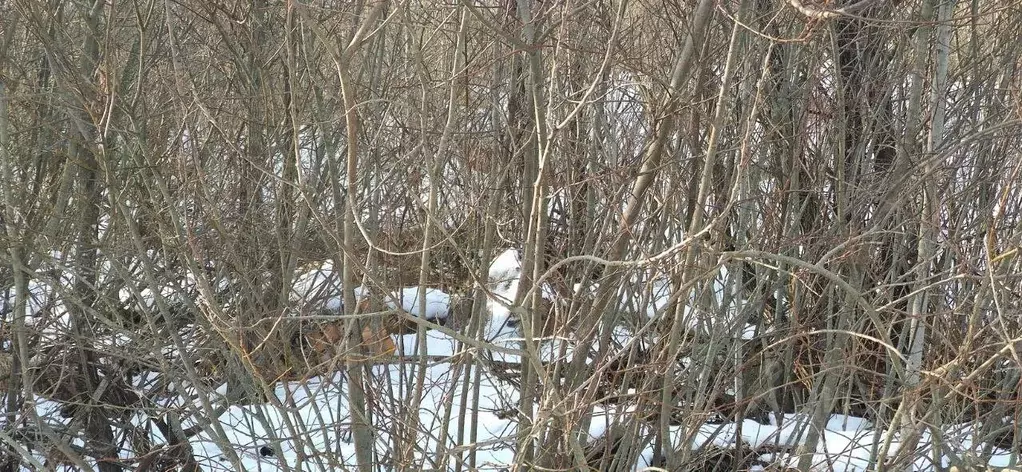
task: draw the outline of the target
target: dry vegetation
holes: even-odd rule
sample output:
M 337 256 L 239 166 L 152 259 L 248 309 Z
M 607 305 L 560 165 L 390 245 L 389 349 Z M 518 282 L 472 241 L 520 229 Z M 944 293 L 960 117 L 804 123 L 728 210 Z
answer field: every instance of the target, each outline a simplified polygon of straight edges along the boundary
M 30 466 L 29 453 L 105 472 L 197 466 L 184 446 L 196 431 L 180 427 L 183 415 L 209 425 L 225 407 L 208 401 L 184 412 L 138 396 L 130 379 L 157 373 L 164 391 L 185 380 L 211 395 L 222 380 L 231 404 L 263 402 L 277 370 L 310 359 L 280 354 L 295 338 L 278 330 L 293 304 L 289 295 L 296 272 L 332 260 L 349 300 L 358 284 L 376 294 L 370 307 L 343 306 L 352 329 L 318 332 L 312 344 L 381 331 L 385 316 L 351 317 L 358 312 L 385 312 L 379 295 L 413 285 L 443 288 L 475 303 L 450 325 L 471 339 L 480 335 L 489 260 L 508 246 L 523 250 L 523 288 L 546 283 L 557 296 L 546 302 L 540 289 L 520 292 L 514 301 L 527 345 L 542 334 L 570 335 L 595 362 L 527 363 L 514 376 L 521 390 L 516 461 L 523 468 L 623 470 L 635 463 L 636 444 L 656 444 L 658 462 L 670 470 L 727 470 L 749 466 L 753 451 L 666 447 L 668 428 L 716 415 L 736 419 L 799 411 L 812 417 L 803 451 L 813 451 L 830 413 L 849 412 L 911 439 L 925 429 L 976 421 L 987 441 L 1022 451 L 1019 342 L 1022 338 L 1022 157 L 1021 4 L 992 0 L 795 1 L 635 0 L 294 1 L 0 0 L 0 129 L 2 349 L 10 366 L 0 436 L 4 472 Z M 414 409 L 383 465 L 364 416 L 388 389 L 364 380 L 359 361 L 347 359 L 359 470 L 417 469 Z M 633 406 L 650 428 L 623 428 L 593 444 L 583 437 L 593 406 L 608 400 Z M 29 406 L 37 394 L 60 401 L 73 423 L 56 431 Z M 155 446 L 124 419 L 129 411 L 145 411 L 170 443 Z M 652 280 L 666 280 L 673 300 L 650 319 L 642 308 Z M 612 340 L 615 326 L 645 333 L 643 348 L 621 353 Z M 494 368 L 469 350 L 454 361 L 471 389 L 472 369 Z M 452 470 L 470 470 L 475 459 L 451 460 Z M 128 447 L 137 460 L 112 460 Z M 906 456 L 877 466 L 897 469 Z

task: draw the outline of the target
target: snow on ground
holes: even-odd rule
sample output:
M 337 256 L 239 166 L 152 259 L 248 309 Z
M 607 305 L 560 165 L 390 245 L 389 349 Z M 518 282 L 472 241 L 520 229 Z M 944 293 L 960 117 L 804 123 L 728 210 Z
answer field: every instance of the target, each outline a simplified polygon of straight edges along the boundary
M 231 407 L 219 420 L 227 432 L 226 438 L 249 470 L 284 470 L 284 466 L 306 470 L 336 470 L 354 465 L 354 453 L 347 399 L 347 382 L 338 374 L 329 379 L 313 379 L 303 384 L 295 383 L 277 385 L 275 391 L 284 408 L 262 405 L 247 407 Z M 426 388 L 418 398 L 419 448 L 415 455 L 419 466 L 426 469 L 440 468 L 439 458 L 429 453 L 437 450 L 442 437 L 446 450 L 465 451 L 471 442 L 465 437 L 456 442 L 459 409 L 463 401 L 459 369 L 447 361 L 427 364 L 425 379 Z M 727 448 L 734 447 L 738 441 L 757 449 L 766 450 L 773 446 L 793 448 L 805 442 L 806 416 L 789 414 L 783 416 L 782 423 L 761 424 L 749 419 L 738 423 L 679 425 L 670 427 L 672 445 L 697 450 L 711 445 Z M 513 409 L 518 399 L 514 387 L 484 373 L 479 388 L 480 403 L 478 411 L 468 410 L 465 422 L 479 421 L 477 460 L 480 470 L 498 470 L 509 466 L 514 457 L 515 423 L 499 413 Z M 833 415 L 828 422 L 813 461 L 815 470 L 859 472 L 866 470 L 873 445 L 885 438 L 883 432 L 878 433 L 868 421 L 858 417 Z M 391 450 L 399 422 L 395 420 L 411 402 L 414 389 L 414 362 L 374 366 L 372 383 L 378 387 L 387 385 L 404 395 L 397 399 L 381 401 L 373 420 L 374 439 L 379 454 Z M 623 405 L 595 405 L 588 437 L 593 440 L 604 436 L 612 424 L 629 421 L 635 407 Z M 208 432 L 193 442 L 193 449 L 209 470 L 234 470 Z M 427 351 L 432 357 L 453 354 L 457 341 L 432 331 L 427 337 Z M 914 456 L 916 471 L 937 471 L 929 462 L 931 438 L 925 431 Z M 954 448 L 959 455 L 979 450 L 980 446 L 972 444 L 971 433 L 957 430 L 952 437 L 961 438 Z M 794 466 L 799 461 L 795 456 L 774 457 L 766 453 L 760 458 L 765 462 Z M 646 466 L 653 457 L 653 450 L 648 448 L 640 454 L 635 470 Z M 995 449 L 991 465 L 1007 464 L 1008 452 Z M 280 452 L 271 457 L 260 456 L 258 452 L 263 445 Z M 414 334 L 399 338 L 404 345 L 414 342 Z M 899 441 L 896 435 L 889 455 L 897 452 Z M 308 432 L 296 436 L 294 430 Z
M 805 444 L 809 417 L 799 414 L 785 414 L 780 425 L 771 414 L 770 424 L 761 424 L 748 418 L 739 424 L 732 422 L 717 424 L 704 423 L 692 428 L 681 426 L 671 426 L 672 445 L 688 444 L 693 451 L 710 445 L 727 448 L 734 447 L 738 440 L 755 450 L 793 450 Z M 863 472 L 869 469 L 871 456 L 886 440 L 888 432 L 875 430 L 872 424 L 863 418 L 834 414 L 829 418 L 811 462 L 813 471 Z M 952 452 L 958 457 L 976 456 L 985 446 L 973 443 L 973 435 L 968 425 L 959 425 L 944 429 L 946 452 Z M 940 467 L 933 467 L 933 439 L 929 430 L 924 430 L 920 436 L 916 450 L 910 456 L 913 469 L 918 472 L 944 470 L 951 464 L 950 456 L 943 453 Z M 765 463 L 796 467 L 800 458 L 793 454 L 778 456 L 768 452 L 759 457 Z M 1009 464 L 1010 452 L 995 447 L 988 464 L 994 467 L 1004 467 Z M 894 434 L 887 457 L 894 458 L 901 447 L 900 434 Z
M 371 367 L 367 382 L 384 395 L 370 398 L 373 443 L 379 464 L 396 459 L 389 455 L 404 437 L 415 431 L 413 458 L 420 469 L 451 470 L 455 460 L 467 462 L 467 453 L 474 452 L 478 470 L 498 470 L 509 467 L 515 458 L 517 389 L 486 370 L 486 363 L 473 363 L 470 371 L 460 363 L 462 344 L 444 333 L 429 331 L 421 350 L 416 335 L 395 336 L 401 358 Z M 355 466 L 348 383 L 343 373 L 273 385 L 274 400 L 264 404 L 228 407 L 216 420 L 217 428 L 206 426 L 189 443 L 203 470 L 221 471 L 246 470 L 343 470 Z M 740 443 L 759 451 L 762 462 L 792 466 L 798 463 L 798 457 L 765 451 L 792 450 L 806 441 L 807 416 L 787 413 L 778 424 L 772 414 L 768 425 L 751 420 L 719 423 L 701 422 L 670 426 L 670 447 L 698 450 L 711 445 L 730 449 Z M 862 418 L 835 415 L 830 418 L 812 459 L 814 471 L 866 471 L 874 450 L 888 438 L 886 431 L 878 430 Z M 484 333 L 489 341 L 519 350 L 521 334 L 508 306 L 518 291 L 521 269 L 516 251 L 508 250 L 497 257 L 490 269 L 488 309 L 492 312 Z M 329 262 L 297 276 L 292 301 L 339 309 L 341 304 L 339 281 Z M 588 436 L 593 440 L 604 437 L 613 425 L 634 421 L 635 406 L 627 404 L 594 404 Z M 978 456 L 986 445 L 977 443 L 970 425 L 960 425 L 943 430 L 945 450 L 941 455 L 941 468 L 949 464 L 948 451 L 960 456 Z M 160 400 L 164 408 L 203 412 L 197 387 L 183 384 L 171 390 L 171 397 Z M 663 314 L 672 291 L 666 279 L 652 279 L 644 300 L 646 316 Z M 926 430 L 910 456 L 916 471 L 934 471 L 931 431 Z M 450 296 L 436 289 L 426 289 L 426 318 L 443 318 L 450 310 Z M 409 287 L 390 295 L 387 305 L 419 315 L 418 287 Z M 36 313 L 57 299 L 49 285 L 35 282 L 30 288 Z M 59 416 L 59 404 L 41 399 L 35 403 L 39 415 L 54 426 L 68 423 Z M 1006 466 L 1018 459 L 1006 451 L 993 447 L 989 465 Z M 654 451 L 648 447 L 637 456 L 636 471 L 651 464 Z M 541 355 L 548 359 L 560 354 L 560 342 L 540 345 Z M 621 345 L 632 341 L 632 331 L 615 326 L 614 340 Z M 224 387 L 205 393 L 213 403 L 223 403 Z M 467 374 L 480 373 L 479 385 L 463 390 Z M 899 434 L 891 436 L 890 456 L 903 446 Z M 157 430 L 150 428 L 153 444 L 167 443 Z M 494 353 L 493 359 L 512 363 L 519 358 Z M 478 437 L 470 438 L 467 432 L 469 424 L 478 424 Z M 146 420 L 139 412 L 131 421 L 139 425 Z M 187 428 L 196 423 L 187 417 L 181 426 Z M 645 425 L 642 430 L 649 431 L 656 425 Z
M 279 383 L 274 389 L 283 409 L 266 404 L 246 407 L 232 406 L 220 418 L 228 442 L 239 455 L 242 465 L 249 470 L 283 470 L 287 467 L 303 470 L 338 470 L 355 465 L 354 448 L 348 404 L 348 382 L 339 372 L 330 378 L 315 378 L 303 383 Z M 373 433 L 377 451 L 382 454 L 393 449 L 394 436 L 403 423 L 397 419 L 409 414 L 406 409 L 418 400 L 418 433 L 416 459 L 423 469 L 439 468 L 438 458 L 427 452 L 436 450 L 441 439 L 449 451 L 456 446 L 465 449 L 470 444 L 466 428 L 462 441 L 456 442 L 461 405 L 466 399 L 462 397 L 463 374 L 455 376 L 459 371 L 450 361 L 426 365 L 424 388 L 416 398 L 414 363 L 374 365 L 369 382 L 378 388 L 392 390 L 399 399 L 378 399 L 373 416 Z M 506 466 L 512 457 L 505 444 L 513 444 L 515 431 L 511 420 L 497 414 L 513 407 L 518 401 L 516 390 L 484 373 L 479 388 L 479 409 L 474 412 L 470 407 L 466 420 L 480 422 L 476 461 L 480 470 L 496 470 Z M 207 458 L 203 466 L 209 470 L 235 470 L 209 430 L 192 442 L 196 457 Z M 451 351 L 455 340 L 431 332 L 426 341 L 429 355 L 443 355 Z M 263 445 L 275 451 L 271 458 L 258 454 Z M 414 342 L 414 335 L 401 336 L 402 343 Z M 469 390 L 469 404 L 474 392 Z
M 427 362 L 422 393 L 416 393 L 416 362 L 375 365 L 369 382 L 376 390 L 393 392 L 393 397 L 373 400 L 372 431 L 378 461 L 386 463 L 398 437 L 407 437 L 408 431 L 401 431 L 409 415 L 418 421 L 414 457 L 417 468 L 425 470 L 453 470 L 454 453 L 460 453 L 463 464 L 471 445 L 475 445 L 477 470 L 498 470 L 509 467 L 514 460 L 515 426 L 513 411 L 519 399 L 515 388 L 483 371 L 478 389 L 463 390 L 464 371 L 451 361 Z M 276 399 L 271 403 L 228 407 L 217 420 L 224 433 L 220 437 L 211 426 L 190 440 L 194 457 L 205 471 L 235 471 L 239 466 L 250 471 L 304 470 L 309 471 L 345 470 L 356 465 L 348 400 L 348 382 L 341 373 L 300 382 L 278 383 L 273 388 Z M 787 414 L 778 425 L 772 415 L 770 425 L 752 421 L 679 425 L 670 427 L 672 446 L 698 450 L 711 445 L 731 449 L 738 441 L 761 451 L 804 444 L 806 416 Z M 832 415 L 813 458 L 813 470 L 855 472 L 867 470 L 873 446 L 884 439 L 884 432 L 877 432 L 869 422 L 859 417 Z M 595 404 L 588 433 L 590 441 L 603 437 L 614 424 L 628 424 L 635 409 L 632 405 Z M 974 436 L 967 426 L 945 429 L 946 444 L 958 455 L 978 454 L 984 445 L 974 443 Z M 454 355 L 457 342 L 443 333 L 429 332 L 425 351 L 431 356 Z M 925 431 L 913 456 L 915 471 L 937 471 L 931 462 L 931 434 Z M 55 426 L 69 422 L 59 417 L 57 403 L 43 400 L 36 402 L 38 415 Z M 459 420 L 479 423 L 478 436 L 473 442 L 465 429 L 459 440 Z M 763 453 L 762 462 L 794 466 L 799 460 L 794 456 L 776 457 Z M 1011 458 L 1007 451 L 995 449 L 989 465 L 1006 466 Z M 648 466 L 654 455 L 649 446 L 638 455 L 635 470 Z M 197 401 L 178 399 L 164 406 L 199 408 Z M 158 431 L 153 428 L 150 439 L 155 444 L 166 443 Z M 414 341 L 414 334 L 398 337 L 403 346 Z M 471 408 L 472 396 L 479 391 L 479 408 Z M 897 452 L 900 442 L 896 434 L 889 456 Z M 145 418 L 139 413 L 131 422 L 139 425 Z M 441 441 L 448 455 L 439 455 Z M 228 452 L 237 457 L 238 463 L 233 463 Z M 467 401 L 464 417 L 460 407 Z M 188 421 L 181 425 L 186 428 L 195 423 Z M 950 462 L 945 454 L 943 467 Z M 121 457 L 132 456 L 126 450 Z

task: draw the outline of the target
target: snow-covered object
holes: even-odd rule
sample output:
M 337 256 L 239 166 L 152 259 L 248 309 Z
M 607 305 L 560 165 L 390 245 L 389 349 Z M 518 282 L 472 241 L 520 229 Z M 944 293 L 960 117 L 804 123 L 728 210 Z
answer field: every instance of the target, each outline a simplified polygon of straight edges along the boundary
M 503 284 L 511 281 L 520 279 L 522 272 L 522 267 L 519 252 L 514 249 L 508 249 L 504 251 L 493 260 L 489 268 L 488 277 L 491 286 Z
M 425 288 L 425 319 L 430 320 L 440 320 L 445 319 L 450 315 L 451 300 L 451 296 L 445 292 L 441 290 L 433 288 Z M 402 310 L 414 316 L 418 316 L 422 315 L 419 303 L 418 292 L 420 287 L 414 286 L 405 288 L 398 292 L 393 293 L 385 301 L 386 305 L 391 309 L 397 309 L 399 301 Z
M 487 309 L 488 313 L 483 334 L 486 341 L 498 346 L 518 349 L 519 345 L 518 341 L 523 337 L 519 329 L 518 318 L 514 316 L 504 304 L 492 298 L 487 298 Z M 519 362 L 518 356 L 494 353 L 496 359 L 505 362 Z M 517 290 L 517 281 L 514 286 Z
M 163 300 L 172 306 L 187 306 L 189 300 L 195 300 L 199 292 L 198 283 L 194 274 L 189 272 L 179 279 L 167 282 L 157 287 L 148 286 L 142 287 L 136 291 L 129 287 L 122 288 L 119 292 L 119 299 L 123 304 L 135 306 L 146 312 L 158 310 L 159 306 L 156 300 L 157 292 Z M 226 279 L 208 281 L 218 284 L 212 287 L 215 292 L 224 292 L 228 287 L 230 282 Z
M 622 302 L 622 306 L 629 310 L 644 313 L 647 318 L 654 319 L 665 315 L 670 307 L 670 301 L 674 293 L 671 283 L 666 277 L 654 277 L 645 284 L 641 284 L 641 278 L 633 278 L 630 284 L 624 285 L 620 295 Z M 691 295 L 689 301 L 681 306 L 683 320 L 691 330 L 704 330 L 721 322 L 728 323 L 733 327 L 734 313 L 733 306 L 716 312 L 711 315 L 694 311 L 691 307 L 696 304 Z M 715 279 L 712 285 L 715 305 L 719 307 L 723 302 L 723 286 L 720 280 Z M 756 332 L 756 325 L 745 323 L 740 333 L 735 333 L 745 340 L 754 339 Z M 639 293 L 629 292 L 626 287 L 637 285 L 643 287 Z M 718 279 L 727 277 L 728 271 L 722 266 Z
M 516 249 L 506 249 L 491 262 L 488 272 L 488 279 L 487 288 L 493 293 L 499 295 L 504 299 L 513 300 L 517 294 L 523 270 L 521 260 L 520 251 Z M 543 299 L 552 300 L 556 299 L 556 293 L 549 284 L 543 283 L 540 288 Z
M 343 311 L 341 279 L 340 273 L 336 272 L 331 261 L 326 261 L 299 274 L 295 279 L 291 293 L 291 301 L 300 304 L 299 309 L 303 306 L 312 306 L 333 311 Z
M 429 356 L 442 357 L 451 356 L 455 355 L 457 344 L 456 340 L 447 335 L 435 330 L 430 330 L 425 333 L 427 338 L 425 346 L 425 351 L 421 353 Z M 398 351 L 407 355 L 413 355 L 419 353 L 419 347 L 417 334 L 413 334 L 396 335 Z
M 327 261 L 301 273 L 296 277 L 291 292 L 291 300 L 300 311 L 307 308 L 325 309 L 329 311 L 340 312 L 344 309 L 342 284 L 340 273 L 334 269 L 332 262 Z M 444 291 L 434 288 L 426 288 L 425 319 L 430 320 L 440 320 L 449 317 L 452 297 Z M 391 293 L 384 297 L 384 302 L 389 309 L 400 308 L 412 315 L 417 316 L 421 314 L 418 298 L 419 286 L 412 286 Z M 356 299 L 362 301 L 371 292 L 364 287 L 359 286 L 354 289 Z
M 487 319 L 484 328 L 485 340 L 497 346 L 521 350 L 523 337 L 519 316 L 511 311 L 509 306 L 514 303 L 520 289 L 527 289 L 521 286 L 522 268 L 518 250 L 508 249 L 498 255 L 491 263 L 488 273 Z M 575 354 L 576 339 L 572 333 L 562 333 L 566 337 L 546 338 L 540 339 L 536 347 L 539 358 L 545 362 L 570 361 Z M 493 359 L 501 362 L 516 363 L 521 361 L 520 356 L 512 354 L 493 352 Z M 557 304 L 557 297 L 552 287 L 545 283 L 540 286 L 540 295 L 547 300 Z M 614 335 L 621 345 L 625 344 L 631 333 L 623 327 L 614 327 Z M 576 286 L 576 292 L 582 289 Z
M 645 308 L 646 317 L 653 318 L 660 314 L 664 313 L 668 306 L 672 293 L 670 283 L 667 279 L 659 278 L 650 282 L 650 291 L 648 294 L 648 302 Z
M 70 328 L 70 315 L 64 301 L 62 290 L 67 290 L 61 287 L 70 287 L 73 281 L 68 279 L 53 281 L 34 279 L 30 279 L 27 284 L 27 289 L 25 303 L 26 316 L 25 321 L 27 326 L 41 334 L 42 341 L 51 342 L 57 342 L 66 336 Z M 0 324 L 13 321 L 14 310 L 16 305 L 16 296 L 14 287 L 9 287 L 0 296 Z M 0 345 L 5 348 L 9 348 L 9 340 L 5 340 Z
M 488 273 L 487 289 L 489 293 L 486 302 L 488 316 L 484 328 L 483 336 L 486 341 L 501 347 L 518 348 L 522 335 L 519 330 L 518 317 L 512 314 L 508 306 L 513 303 L 519 288 L 522 268 L 518 253 L 515 249 L 507 249 L 500 254 L 491 262 Z M 493 352 L 494 359 L 503 362 L 520 362 L 520 356 Z
M 332 261 L 325 261 L 300 273 L 295 277 L 290 296 L 292 302 L 296 304 L 299 309 L 310 307 L 332 311 L 340 312 L 344 310 L 341 272 L 335 269 Z M 367 296 L 368 290 L 361 286 L 354 287 L 354 293 L 357 300 L 362 300 Z
M 515 299 L 520 288 L 522 273 L 522 267 L 519 250 L 514 249 L 507 249 L 494 258 L 489 266 L 487 288 L 491 295 L 488 299 L 488 306 L 491 320 L 491 324 L 502 324 L 510 314 L 505 305 L 511 304 Z M 543 298 L 551 301 L 556 298 L 555 290 L 548 284 L 544 283 L 540 287 L 540 294 Z

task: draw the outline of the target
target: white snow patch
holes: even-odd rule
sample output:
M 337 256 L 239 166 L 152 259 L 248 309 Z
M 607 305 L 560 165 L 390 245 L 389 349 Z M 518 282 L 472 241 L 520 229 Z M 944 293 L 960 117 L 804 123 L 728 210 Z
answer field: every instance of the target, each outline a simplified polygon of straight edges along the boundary
M 433 288 L 425 288 L 425 319 L 430 320 L 440 320 L 445 319 L 449 316 L 451 304 L 451 295 L 441 290 Z M 402 310 L 414 316 L 420 316 L 423 314 L 420 308 L 418 295 L 419 289 L 418 285 L 405 288 L 398 292 L 393 293 L 386 301 L 386 305 L 391 309 L 398 309 L 398 301 Z

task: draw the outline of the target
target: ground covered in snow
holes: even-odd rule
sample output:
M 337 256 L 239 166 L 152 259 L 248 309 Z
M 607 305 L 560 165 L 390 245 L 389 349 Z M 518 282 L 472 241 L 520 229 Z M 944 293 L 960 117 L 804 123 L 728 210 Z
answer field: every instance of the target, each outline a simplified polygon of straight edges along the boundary
M 522 358 L 511 352 L 521 348 L 521 323 L 510 309 L 519 289 L 521 268 L 516 251 L 503 252 L 492 264 L 486 289 L 488 318 L 482 330 L 483 342 L 507 348 L 507 353 L 460 342 L 453 331 L 430 330 L 421 339 L 417 334 L 393 335 L 398 352 L 364 369 L 375 460 L 384 470 L 402 465 L 417 470 L 501 470 L 513 468 L 517 441 L 519 393 L 516 380 L 494 366 L 516 365 Z M 342 369 L 322 376 L 270 385 L 267 402 L 251 405 L 231 405 L 223 385 L 204 388 L 179 381 L 151 399 L 163 411 L 173 411 L 181 423 L 172 427 L 197 431 L 187 445 L 203 470 L 314 471 L 346 470 L 356 465 L 348 375 Z M 831 415 L 815 451 L 800 451 L 809 433 L 808 414 L 767 414 L 762 423 L 749 419 L 737 421 L 696 413 L 670 426 L 667 448 L 709 455 L 731 450 L 749 470 L 794 467 L 806 456 L 815 471 L 864 471 L 876 466 L 872 457 L 908 458 L 898 466 L 919 471 L 936 471 L 967 459 L 999 467 L 1013 465 L 1018 458 L 1005 449 L 977 441 L 979 424 L 965 424 L 923 431 L 907 454 L 900 431 L 889 431 L 857 416 Z M 599 443 L 621 427 L 637 429 L 643 441 L 627 465 L 634 471 L 652 467 L 656 456 L 651 438 L 657 426 L 637 417 L 634 398 L 592 403 L 586 443 Z M 344 307 L 335 271 L 326 264 L 298 275 L 292 295 L 296 314 L 308 306 L 340 311 Z M 386 294 L 384 304 L 436 322 L 450 316 L 451 296 L 439 290 L 409 287 Z M 629 294 L 623 302 L 650 319 L 663 314 L 671 289 L 666 279 L 651 279 L 644 284 L 651 289 L 644 295 Z M 576 353 L 573 338 L 540 341 L 540 355 L 544 361 L 570 361 Z M 132 414 L 127 419 L 149 434 L 145 441 L 156 446 L 173 442 L 160 431 L 146 425 L 154 409 Z M 36 413 L 55 428 L 68 427 L 58 403 L 39 398 Z M 623 326 L 613 332 L 617 347 L 644 341 Z M 137 377 L 135 387 L 142 394 L 154 385 L 153 375 Z M 132 457 L 131 444 L 122 444 L 122 458 Z M 48 302 L 38 286 L 37 309 Z M 552 289 L 541 287 L 543 297 L 554 297 Z M 746 325 L 741 337 L 751 336 L 752 325 Z M 47 459 L 36 453 L 37 466 Z M 71 446 L 82 446 L 82 440 L 74 439 Z M 365 289 L 357 288 L 355 296 L 363 296 Z M 691 327 L 705 328 L 695 320 Z
M 394 390 L 401 399 L 380 399 L 373 420 L 377 450 L 382 460 L 393 459 L 393 436 L 404 426 L 393 419 L 409 414 L 406 408 L 417 403 L 418 436 L 414 460 L 423 470 L 452 469 L 454 461 L 463 461 L 473 453 L 478 470 L 502 470 L 513 464 L 516 427 L 512 414 L 518 400 L 516 388 L 483 371 L 477 388 L 462 389 L 466 371 L 449 362 L 427 363 L 423 393 L 413 397 L 415 369 L 397 364 L 375 366 L 372 384 Z M 305 383 L 280 384 L 275 389 L 279 405 L 268 404 L 251 407 L 232 407 L 218 419 L 227 434 L 225 438 L 247 470 L 334 470 L 355 465 L 345 384 L 339 375 L 329 379 L 314 379 Z M 806 417 L 788 413 L 779 425 L 772 414 L 770 425 L 754 421 L 702 423 L 672 426 L 672 446 L 703 450 L 713 445 L 722 448 L 748 447 L 758 455 L 754 463 L 796 466 L 799 456 L 787 454 L 805 442 Z M 813 470 L 864 471 L 870 466 L 870 457 L 887 442 L 888 433 L 874 428 L 867 419 L 835 414 L 828 423 L 819 447 L 812 456 Z M 975 443 L 968 424 L 943 432 L 947 451 L 941 455 L 941 468 L 934 467 L 931 432 L 925 432 L 918 442 L 913 465 L 917 471 L 943 470 L 955 458 L 989 455 L 989 465 L 1004 467 L 1013 459 L 1007 451 Z M 600 439 L 614 424 L 636 421 L 622 405 L 596 405 L 593 410 L 593 421 L 589 429 L 590 440 Z M 208 434 L 192 443 L 195 453 L 210 470 L 235 470 L 224 451 L 224 446 Z M 435 331 L 427 337 L 429 355 L 450 355 L 457 342 Z M 653 456 L 652 445 L 646 445 L 636 461 L 635 471 L 649 466 Z M 478 436 L 472 441 L 464 430 L 459 437 L 459 420 L 478 425 Z M 888 446 L 888 455 L 894 457 L 901 445 L 896 433 Z M 402 344 L 407 350 L 414 342 L 414 335 L 403 336 Z M 259 455 L 264 446 L 276 452 L 271 456 Z M 437 457 L 437 451 L 446 451 L 451 457 Z M 478 392 L 478 408 L 471 402 Z

